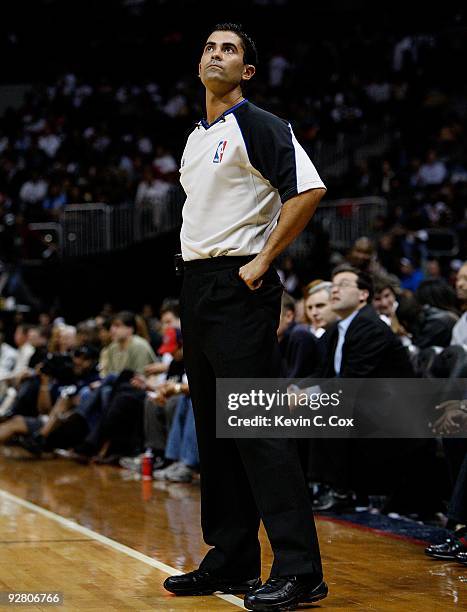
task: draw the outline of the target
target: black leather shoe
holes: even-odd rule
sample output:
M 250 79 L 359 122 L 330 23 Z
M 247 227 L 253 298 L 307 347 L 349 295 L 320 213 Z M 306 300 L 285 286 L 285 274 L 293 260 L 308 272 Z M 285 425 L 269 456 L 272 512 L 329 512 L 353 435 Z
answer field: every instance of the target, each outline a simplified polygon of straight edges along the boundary
M 271 577 L 261 586 L 252 593 L 247 595 L 244 600 L 245 608 L 249 610 L 268 611 L 273 611 L 290 610 L 302 603 L 313 603 L 325 598 L 328 593 L 328 588 L 326 583 L 322 581 L 317 584 L 308 576 L 291 576 L 287 577 Z
M 245 580 L 239 580 L 226 578 L 215 576 L 206 571 L 196 570 L 185 574 L 172 576 L 164 581 L 163 585 L 166 590 L 177 595 L 209 595 L 217 591 L 232 594 L 241 594 L 248 593 L 258 588 L 261 584 L 261 578 L 256 578 Z
M 448 537 L 444 543 L 437 545 L 433 545 L 429 546 L 425 549 L 425 553 L 430 557 L 443 560 L 457 560 L 458 553 L 467 553 L 467 545 L 465 541 L 466 534 L 465 533 L 465 529 L 454 533 L 452 536 Z
M 459 552 L 456 557 L 456 561 L 457 561 L 465 565 L 467 565 L 467 552 Z

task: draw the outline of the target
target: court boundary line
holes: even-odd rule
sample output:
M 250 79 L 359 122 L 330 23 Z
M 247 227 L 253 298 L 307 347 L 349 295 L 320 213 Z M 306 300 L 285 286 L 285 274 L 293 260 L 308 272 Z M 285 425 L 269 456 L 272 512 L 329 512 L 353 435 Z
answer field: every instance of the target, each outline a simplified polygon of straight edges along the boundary
M 144 554 L 130 547 L 81 525 L 73 520 L 64 517 L 33 503 L 23 499 L 7 491 L 0 489 L 0 495 L 5 498 L 27 509 L 37 513 L 49 519 L 54 521 L 64 527 L 87 536 L 93 540 L 120 552 L 130 557 L 153 567 L 164 573 L 171 575 L 181 575 L 183 572 Z M 233 595 L 218 593 L 214 593 L 215 596 L 244 610 L 243 600 Z

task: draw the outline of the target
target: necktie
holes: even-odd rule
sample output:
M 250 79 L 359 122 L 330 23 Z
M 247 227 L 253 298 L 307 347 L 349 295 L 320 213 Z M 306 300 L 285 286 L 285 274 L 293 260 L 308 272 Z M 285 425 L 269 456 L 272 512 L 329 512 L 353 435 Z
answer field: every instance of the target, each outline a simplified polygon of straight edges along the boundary
M 342 350 L 345 339 L 345 332 L 343 328 L 339 322 L 338 326 L 338 330 L 339 336 L 334 355 L 334 368 L 336 375 L 339 375 L 340 373 L 342 358 Z

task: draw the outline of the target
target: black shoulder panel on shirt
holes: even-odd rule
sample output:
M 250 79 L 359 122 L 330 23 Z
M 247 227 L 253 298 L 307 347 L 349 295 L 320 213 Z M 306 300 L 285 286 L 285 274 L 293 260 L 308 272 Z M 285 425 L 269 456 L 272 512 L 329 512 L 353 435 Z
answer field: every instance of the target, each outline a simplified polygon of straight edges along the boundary
M 297 194 L 297 173 L 295 151 L 292 135 L 288 122 L 248 102 L 234 111 L 235 116 L 242 133 L 249 159 L 253 167 L 277 189 L 283 202 Z

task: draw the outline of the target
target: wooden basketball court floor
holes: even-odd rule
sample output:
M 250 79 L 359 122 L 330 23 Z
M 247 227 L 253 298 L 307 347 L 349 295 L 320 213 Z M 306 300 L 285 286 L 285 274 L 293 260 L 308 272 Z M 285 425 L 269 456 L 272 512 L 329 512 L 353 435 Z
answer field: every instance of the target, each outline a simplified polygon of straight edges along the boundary
M 139 481 L 124 470 L 106 466 L 83 466 L 64 459 L 30 460 L 18 449 L 7 446 L 0 455 L 0 592 L 62 592 L 64 603 L 57 609 L 71 611 L 144 610 L 167 611 L 225 611 L 243 608 L 242 598 L 221 594 L 208 597 L 174 597 L 163 590 L 162 583 L 167 575 L 196 568 L 206 549 L 201 538 L 199 526 L 199 486 Z M 458 564 L 435 561 L 425 557 L 422 544 L 319 518 L 317 522 L 326 579 L 330 589 L 329 597 L 311 609 L 338 611 L 419 612 L 467 610 L 467 569 Z M 262 532 L 264 579 L 268 575 L 272 559 L 271 552 Z M 29 610 L 50 610 L 51 606 L 34 604 L 20 607 Z

